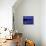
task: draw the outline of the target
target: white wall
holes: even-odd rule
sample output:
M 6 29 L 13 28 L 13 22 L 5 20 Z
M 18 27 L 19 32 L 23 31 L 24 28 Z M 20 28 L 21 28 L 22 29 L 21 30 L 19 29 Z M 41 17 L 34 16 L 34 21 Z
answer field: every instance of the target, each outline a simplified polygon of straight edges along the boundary
M 12 7 L 16 0 L 0 0 L 0 27 L 6 27 L 10 29 L 12 28 Z
M 40 35 L 41 31 L 41 0 L 23 0 L 23 2 L 16 7 L 17 4 L 13 6 L 14 17 L 15 21 L 14 23 L 15 25 L 15 29 L 19 31 L 17 32 L 22 32 L 25 38 L 28 37 L 26 38 L 31 39 L 35 41 L 36 45 L 37 46 L 41 46 L 41 33 Z M 34 24 L 32 25 L 24 25 L 23 22 L 23 16 L 34 16 Z
M 42 42 L 42 46 L 46 46 L 46 0 L 42 0 L 41 5 L 42 3 L 41 8 L 41 34 Z

